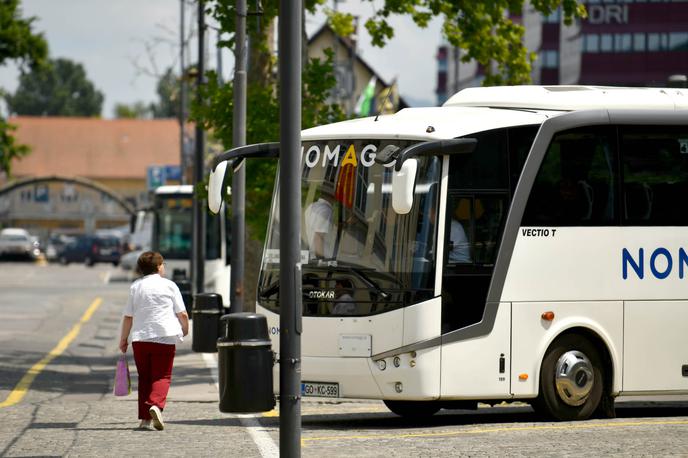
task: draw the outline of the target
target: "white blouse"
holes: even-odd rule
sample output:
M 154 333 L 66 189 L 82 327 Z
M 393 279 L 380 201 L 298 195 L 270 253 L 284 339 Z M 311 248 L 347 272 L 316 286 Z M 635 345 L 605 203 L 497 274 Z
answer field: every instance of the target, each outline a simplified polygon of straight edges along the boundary
M 156 273 L 148 275 L 132 283 L 128 300 L 123 315 L 133 317 L 133 324 L 130 336 L 132 342 L 141 341 L 164 343 L 173 343 L 182 338 L 182 328 L 176 314 L 186 311 L 180 291 L 176 284 Z

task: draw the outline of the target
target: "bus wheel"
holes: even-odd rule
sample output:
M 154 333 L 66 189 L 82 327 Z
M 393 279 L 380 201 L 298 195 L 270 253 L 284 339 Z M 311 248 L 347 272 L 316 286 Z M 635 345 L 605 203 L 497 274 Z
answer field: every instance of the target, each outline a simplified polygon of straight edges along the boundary
M 384 400 L 385 405 L 389 408 L 389 410 L 398 415 L 407 418 L 419 418 L 430 417 L 440 410 L 440 404 L 432 401 L 404 401 Z
M 582 336 L 571 334 L 558 338 L 550 347 L 542 363 L 540 379 L 540 394 L 535 404 L 536 410 L 546 413 L 559 420 L 567 421 L 576 420 L 583 420 L 589 418 L 597 409 L 603 394 L 604 380 L 604 372 L 598 351 L 592 343 Z

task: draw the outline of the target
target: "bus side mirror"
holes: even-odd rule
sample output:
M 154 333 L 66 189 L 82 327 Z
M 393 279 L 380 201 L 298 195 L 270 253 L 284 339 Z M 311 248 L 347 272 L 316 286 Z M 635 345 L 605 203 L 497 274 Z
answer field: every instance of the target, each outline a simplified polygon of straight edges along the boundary
M 222 161 L 210 172 L 208 188 L 208 206 L 210 211 L 215 214 L 219 213 L 224 197 L 223 186 L 225 174 L 227 166 L 227 161 Z
M 399 171 L 393 171 L 392 182 L 392 207 L 397 214 L 408 214 L 412 207 L 416 175 L 418 164 L 416 159 L 411 158 L 404 161 Z

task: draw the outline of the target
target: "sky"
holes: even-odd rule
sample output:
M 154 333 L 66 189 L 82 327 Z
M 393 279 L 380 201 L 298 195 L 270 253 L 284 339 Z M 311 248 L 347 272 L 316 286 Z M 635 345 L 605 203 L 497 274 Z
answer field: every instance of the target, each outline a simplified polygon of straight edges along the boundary
M 105 96 L 102 117 L 112 118 L 116 103 L 152 102 L 156 100 L 155 87 L 158 75 L 171 65 L 179 69 L 178 50 L 180 19 L 180 0 L 21 0 L 22 17 L 35 16 L 34 31 L 43 33 L 48 42 L 51 58 L 64 57 L 84 65 L 88 77 Z M 360 25 L 358 52 L 387 81 L 397 78 L 401 94 L 411 106 L 435 105 L 436 67 L 435 57 L 440 40 L 441 21 L 436 19 L 425 29 L 419 29 L 408 17 L 395 17 L 390 21 L 395 30 L 395 37 L 382 49 L 373 47 L 364 26 Z M 374 3 L 357 0 L 339 0 L 337 9 L 359 16 L 361 24 L 373 14 Z M 19 72 L 14 65 L 10 64 L 0 67 L 0 87 L 11 93 L 16 89 Z M 320 13 L 306 18 L 307 33 L 311 36 L 325 21 L 325 15 Z M 233 57 L 227 51 L 223 56 L 223 73 L 228 80 L 232 78 Z M 187 30 L 195 21 L 196 2 L 187 2 Z M 217 59 L 212 53 L 207 66 L 215 69 Z M 209 44 L 212 50 L 217 35 L 211 31 Z M 197 46 L 194 41 L 191 51 L 193 60 Z M 332 7 L 334 2 L 329 1 L 327 6 Z

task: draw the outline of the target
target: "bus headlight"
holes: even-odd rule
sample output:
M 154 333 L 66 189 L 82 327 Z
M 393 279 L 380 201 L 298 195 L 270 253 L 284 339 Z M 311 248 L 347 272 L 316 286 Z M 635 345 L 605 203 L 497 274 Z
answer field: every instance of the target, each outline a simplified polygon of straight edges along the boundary
M 384 371 L 386 368 L 386 361 L 383 359 L 379 360 L 378 359 L 377 363 L 379 370 Z

